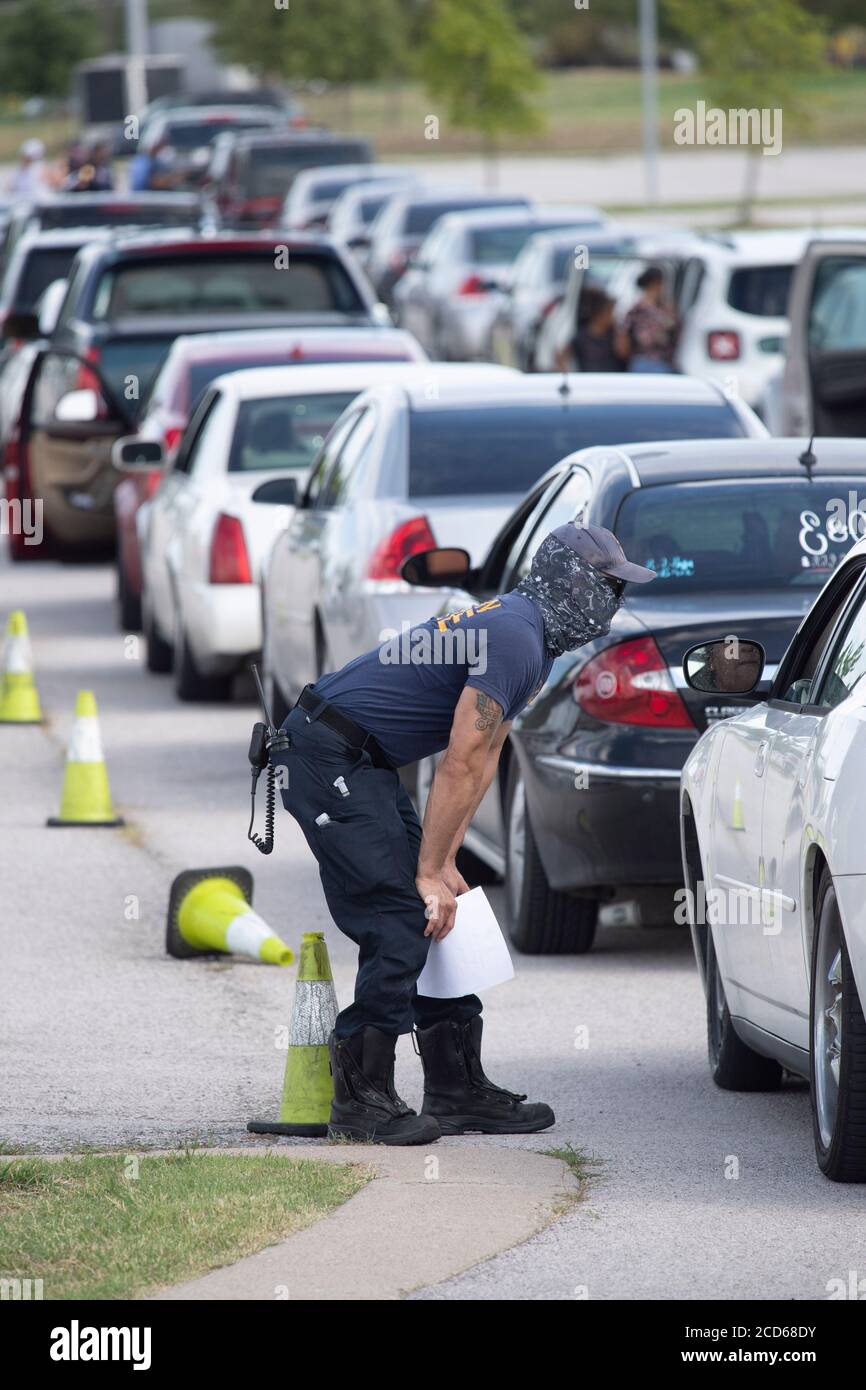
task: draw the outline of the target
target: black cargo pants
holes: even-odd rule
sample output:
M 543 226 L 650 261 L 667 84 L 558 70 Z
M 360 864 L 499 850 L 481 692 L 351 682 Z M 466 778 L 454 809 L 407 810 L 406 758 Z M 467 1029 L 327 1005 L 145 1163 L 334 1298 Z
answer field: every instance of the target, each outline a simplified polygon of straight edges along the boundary
M 370 1024 L 388 1033 L 410 1032 L 414 1024 L 423 1029 L 448 1018 L 464 1023 L 481 1012 L 481 1002 L 474 994 L 453 1000 L 420 996 L 415 987 L 432 939 L 424 935 L 427 924 L 424 905 L 414 885 L 422 830 L 413 805 L 395 770 L 375 766 L 368 753 L 353 747 L 316 717 L 295 706 L 283 726 L 292 744 L 274 763 L 286 766 L 281 794 L 285 808 L 295 817 L 317 861 L 327 904 L 336 925 L 360 948 L 354 1002 L 338 1015 L 334 1032 L 344 1039 Z

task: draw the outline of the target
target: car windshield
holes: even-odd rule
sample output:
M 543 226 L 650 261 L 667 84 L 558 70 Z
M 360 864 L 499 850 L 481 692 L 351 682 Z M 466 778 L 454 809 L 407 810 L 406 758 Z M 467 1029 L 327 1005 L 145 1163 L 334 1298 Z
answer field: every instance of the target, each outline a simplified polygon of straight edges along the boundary
M 92 314 L 96 321 L 155 316 L 209 315 L 320 312 L 362 313 L 364 306 L 349 276 L 334 256 L 292 251 L 288 267 L 277 266 L 273 249 L 246 254 L 222 255 L 197 249 L 196 255 L 156 255 L 146 260 L 123 261 L 103 273 L 96 292 Z
M 246 401 L 240 404 L 228 465 L 229 472 L 279 469 L 306 468 L 313 462 L 333 424 L 356 395 L 352 392 L 324 394 L 314 393 Z
M 140 411 L 148 394 L 156 372 L 172 343 L 173 335 L 166 334 L 142 339 L 126 337 L 107 342 L 100 349 L 99 367 L 117 399 L 125 401 L 128 407 L 136 406 L 135 401 L 129 399 L 128 389 L 131 381 L 137 384 L 141 403 L 136 408 Z
M 45 289 L 57 279 L 65 279 L 78 247 L 72 247 L 32 251 L 27 257 L 20 279 L 14 293 L 16 308 L 31 311 Z
M 769 317 L 786 317 L 788 296 L 794 266 L 790 265 L 768 265 L 739 268 L 732 273 L 729 283 L 727 299 L 730 306 L 741 313 Z
M 658 577 L 645 591 L 649 599 L 663 593 L 721 590 L 813 588 L 822 584 L 857 539 L 866 532 L 866 490 L 849 512 L 851 479 L 820 479 L 811 483 L 790 478 L 754 481 L 741 478 L 726 481 L 683 482 L 642 488 L 627 495 L 620 509 L 614 530 L 629 558 L 656 571 Z M 638 601 L 645 595 L 639 586 L 630 586 L 629 597 Z
M 712 438 L 742 436 L 743 430 L 736 415 L 727 404 L 580 404 L 572 406 L 557 404 L 484 405 L 479 407 L 413 411 L 410 418 L 409 496 L 436 497 L 458 495 L 523 494 L 546 469 L 571 452 L 587 446 L 681 438 Z

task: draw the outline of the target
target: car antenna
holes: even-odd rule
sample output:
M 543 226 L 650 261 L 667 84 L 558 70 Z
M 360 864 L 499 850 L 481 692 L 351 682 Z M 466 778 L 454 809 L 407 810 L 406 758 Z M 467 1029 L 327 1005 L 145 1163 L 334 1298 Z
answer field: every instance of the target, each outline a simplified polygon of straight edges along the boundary
M 813 449 L 815 435 L 811 435 L 808 446 L 798 457 L 798 462 L 805 468 L 809 481 L 812 481 L 812 471 L 818 461 Z

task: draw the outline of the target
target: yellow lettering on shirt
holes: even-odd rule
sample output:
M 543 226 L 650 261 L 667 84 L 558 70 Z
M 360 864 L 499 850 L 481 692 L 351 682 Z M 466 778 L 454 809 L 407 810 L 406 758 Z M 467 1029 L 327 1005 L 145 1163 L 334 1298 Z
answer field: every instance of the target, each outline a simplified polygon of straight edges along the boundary
M 446 632 L 448 623 L 455 625 L 464 618 L 470 618 L 479 614 L 501 606 L 501 601 L 496 598 L 476 607 L 463 610 L 458 610 L 448 615 L 437 619 L 437 627 L 440 632 Z

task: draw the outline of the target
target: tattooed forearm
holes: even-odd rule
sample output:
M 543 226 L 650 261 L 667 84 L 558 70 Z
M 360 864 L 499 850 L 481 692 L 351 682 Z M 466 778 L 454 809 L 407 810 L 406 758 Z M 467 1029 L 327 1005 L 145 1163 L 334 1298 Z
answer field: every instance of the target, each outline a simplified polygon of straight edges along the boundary
M 502 719 L 503 711 L 497 702 L 479 690 L 476 694 L 476 705 L 477 717 L 475 723 L 476 730 L 483 732 L 490 732 L 496 729 Z

